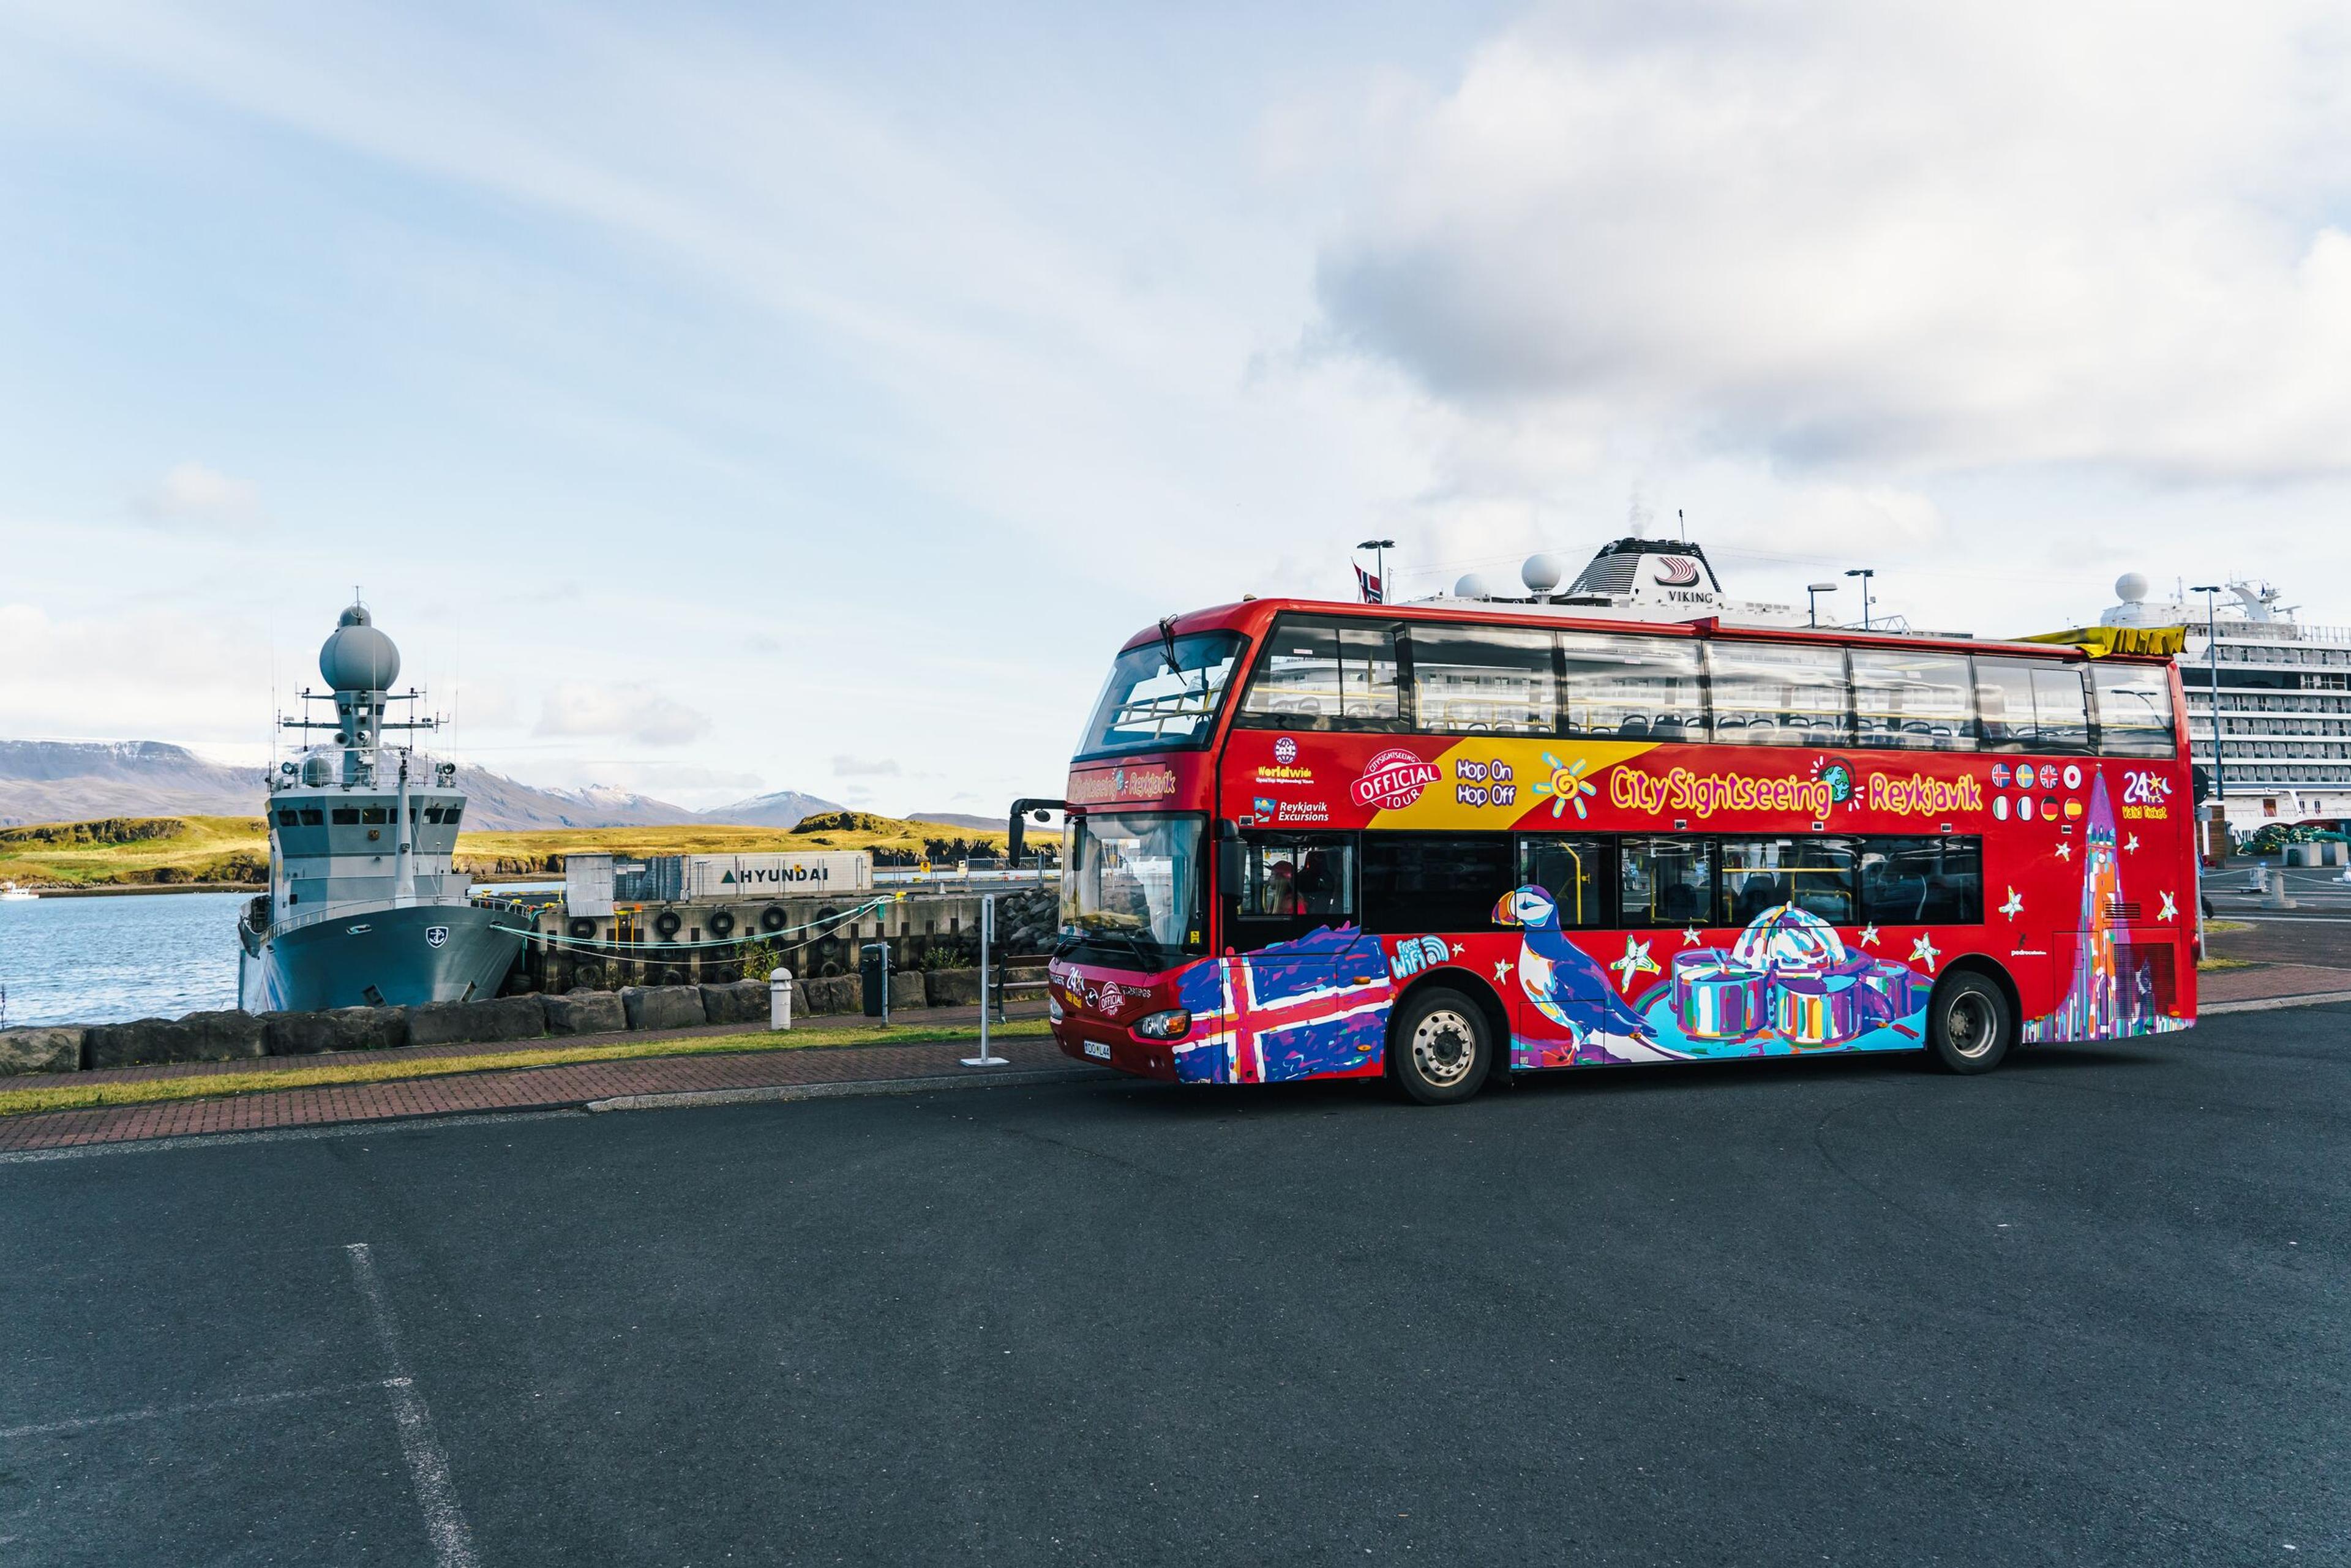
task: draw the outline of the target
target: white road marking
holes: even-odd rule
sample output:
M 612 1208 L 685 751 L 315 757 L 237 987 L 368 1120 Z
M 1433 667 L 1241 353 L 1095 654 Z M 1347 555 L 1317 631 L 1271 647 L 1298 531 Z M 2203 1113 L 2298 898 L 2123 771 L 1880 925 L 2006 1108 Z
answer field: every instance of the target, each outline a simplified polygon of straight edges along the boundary
M 364 1391 L 386 1385 L 381 1380 L 354 1384 L 235 1396 L 168 1406 L 159 1406 L 96 1416 L 0 1428 L 0 1440 L 69 1433 L 139 1421 L 243 1409 L 285 1402 Z
M 345 1248 L 356 1283 L 366 1301 L 388 1375 L 383 1384 L 389 1395 L 403 1455 L 407 1459 L 438 1568 L 477 1568 L 478 1562 L 468 1528 L 455 1497 L 445 1458 L 433 1432 L 429 1412 L 406 1367 L 391 1311 L 378 1282 L 369 1243 L 353 1243 Z

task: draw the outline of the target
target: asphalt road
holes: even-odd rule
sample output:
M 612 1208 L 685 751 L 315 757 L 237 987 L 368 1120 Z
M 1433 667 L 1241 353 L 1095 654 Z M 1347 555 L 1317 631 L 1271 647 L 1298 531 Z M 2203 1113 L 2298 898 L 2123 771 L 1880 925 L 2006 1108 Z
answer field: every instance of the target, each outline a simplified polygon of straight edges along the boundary
M 0 1165 L 0 1563 L 2319 1563 L 2351 1556 L 2351 1009 L 2217 1019 L 2191 1035 L 2116 1048 L 2042 1050 L 1986 1080 L 1949 1080 L 1890 1060 L 1586 1073 L 1421 1111 L 1358 1087 L 1224 1093 L 1121 1084 L 428 1125 Z

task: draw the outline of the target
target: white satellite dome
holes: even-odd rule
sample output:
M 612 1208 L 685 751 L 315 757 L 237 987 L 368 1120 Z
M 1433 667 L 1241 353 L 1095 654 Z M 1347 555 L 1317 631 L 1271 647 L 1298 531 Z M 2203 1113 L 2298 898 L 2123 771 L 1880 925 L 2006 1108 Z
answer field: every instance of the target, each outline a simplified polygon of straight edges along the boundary
M 368 692 L 387 690 L 398 675 L 401 657 L 393 642 L 371 624 L 371 617 L 364 606 L 355 603 L 342 612 L 338 628 L 326 641 L 319 653 L 319 671 L 330 688 L 340 692 Z
M 1528 557 L 1521 569 L 1521 580 L 1531 594 L 1543 595 L 1554 591 L 1565 577 L 1565 564 L 1557 556 L 1545 552 Z
M 2146 600 L 2150 587 L 2147 578 L 2139 572 L 2130 571 L 2125 573 L 2116 580 L 2114 589 L 2119 600 L 2126 603 L 2137 603 Z
M 1485 599 L 1493 597 L 1493 588 L 1482 574 L 1472 572 L 1460 577 L 1455 586 L 1454 593 L 1456 597 L 1466 599 Z

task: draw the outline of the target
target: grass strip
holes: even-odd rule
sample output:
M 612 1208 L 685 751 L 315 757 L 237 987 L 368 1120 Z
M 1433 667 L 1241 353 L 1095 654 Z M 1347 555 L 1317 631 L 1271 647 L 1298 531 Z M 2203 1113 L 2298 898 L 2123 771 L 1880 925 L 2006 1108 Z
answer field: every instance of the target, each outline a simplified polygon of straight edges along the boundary
M 2230 957 L 2208 956 L 2198 962 L 2197 968 L 2199 973 L 2205 973 L 2262 967 L 2258 961 Z
M 619 1042 L 602 1045 L 553 1046 L 405 1061 L 336 1063 L 329 1060 L 308 1067 L 0 1091 L 0 1116 L 227 1096 L 276 1090 L 413 1080 L 457 1074 L 654 1058 L 745 1053 L 834 1046 L 977 1040 L 976 1025 L 884 1029 L 878 1027 Z M 993 1028 L 991 1038 L 1038 1038 L 1050 1032 L 1044 1019 L 1020 1019 Z

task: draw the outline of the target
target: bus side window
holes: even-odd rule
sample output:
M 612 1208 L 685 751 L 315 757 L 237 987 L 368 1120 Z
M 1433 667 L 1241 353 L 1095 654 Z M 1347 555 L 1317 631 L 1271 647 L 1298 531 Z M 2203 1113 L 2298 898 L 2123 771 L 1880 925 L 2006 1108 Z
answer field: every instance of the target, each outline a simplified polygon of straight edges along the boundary
M 2099 748 L 2103 754 L 2150 758 L 2174 757 L 2177 751 L 2168 671 L 2161 666 L 2117 664 L 2101 661 L 2090 666 L 2097 702 Z
M 1622 925 L 1630 927 L 1687 927 L 1705 925 L 1713 903 L 1711 840 L 1695 837 L 1625 838 L 1619 841 L 1619 906 Z
M 2092 737 L 2084 668 L 2078 664 L 2037 664 L 2031 670 L 2040 750 L 2085 752 L 2091 749 Z
M 1790 904 L 1837 925 L 1854 922 L 1856 847 L 1850 840 L 1808 837 L 1798 839 L 1726 839 L 1719 844 L 1721 907 L 1714 925 L 1742 927 L 1775 906 Z
M 1395 628 L 1364 621 L 1285 617 L 1276 623 L 1255 669 L 1237 722 L 1244 727 L 1316 730 L 1394 730 L 1401 726 Z
M 1425 733 L 1510 733 L 1549 736 L 1556 731 L 1552 637 L 1549 631 L 1420 624 L 1408 628 L 1416 729 Z
M 1354 913 L 1353 841 L 1350 834 L 1267 834 L 1244 837 L 1243 891 L 1233 912 L 1246 930 L 1246 947 L 1255 947 L 1323 925 L 1351 924 Z
M 1974 660 L 1976 693 L 1985 750 L 2000 752 L 2021 752 L 2034 749 L 2037 737 L 2031 681 L 2032 666 L 2028 661 L 1979 657 Z
M 1513 888 L 1511 842 L 1506 834 L 1430 835 L 1372 831 L 1365 834 L 1363 854 L 1363 907 L 1364 930 L 1381 934 L 1479 932 L 1496 930 L 1495 907 Z
M 1539 886 L 1551 895 L 1557 909 L 1559 925 L 1563 929 L 1593 929 L 1610 924 L 1604 897 L 1607 885 L 1607 840 L 1598 837 L 1528 837 L 1520 841 L 1517 880 L 1520 884 Z
M 1854 649 L 1851 657 L 1859 745 L 1932 750 L 1976 750 L 1975 709 L 1968 656 L 1935 651 Z
M 1707 736 L 1701 649 L 1694 640 L 1565 632 L 1561 636 L 1562 659 L 1559 703 L 1562 734 L 1656 742 L 1703 741 Z
M 1867 923 L 1900 925 L 1980 924 L 1983 918 L 1980 840 L 1973 837 L 1872 838 L 1861 841 L 1861 918 Z
M 1717 742 L 1801 747 L 1851 744 L 1850 695 L 1844 651 L 1838 648 L 1734 641 L 1709 642 L 1707 655 Z

